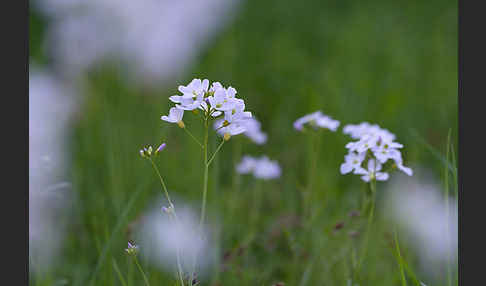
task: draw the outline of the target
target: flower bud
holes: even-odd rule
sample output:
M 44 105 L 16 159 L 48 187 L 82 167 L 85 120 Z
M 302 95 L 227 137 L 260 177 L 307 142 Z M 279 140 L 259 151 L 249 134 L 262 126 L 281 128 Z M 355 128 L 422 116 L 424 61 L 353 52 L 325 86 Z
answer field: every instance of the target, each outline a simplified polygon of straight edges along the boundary
M 225 133 L 223 137 L 224 140 L 226 141 L 230 140 L 231 136 L 231 134 L 229 133 Z
M 157 154 L 163 150 L 164 148 L 165 150 L 166 144 L 165 142 L 163 143 L 159 146 L 155 152 L 155 154 Z
M 183 121 L 181 120 L 182 121 L 178 121 L 177 123 L 180 128 L 185 128 L 185 125 Z

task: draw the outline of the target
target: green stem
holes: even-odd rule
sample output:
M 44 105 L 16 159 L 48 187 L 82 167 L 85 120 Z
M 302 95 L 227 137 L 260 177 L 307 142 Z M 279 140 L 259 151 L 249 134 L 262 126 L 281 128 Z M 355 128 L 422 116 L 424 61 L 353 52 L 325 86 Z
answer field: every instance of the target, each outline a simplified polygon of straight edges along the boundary
M 133 257 L 134 257 L 135 264 L 136 264 L 139 270 L 143 277 L 144 281 L 147 286 L 150 286 L 150 284 L 147 277 L 144 272 L 140 264 L 139 263 L 137 258 L 135 254 Z
M 173 207 L 173 205 L 170 198 L 167 188 L 163 179 L 160 173 L 158 168 L 153 161 L 152 158 L 149 157 L 149 159 L 154 169 L 158 176 L 162 186 L 167 200 L 169 204 L 169 206 Z
M 370 209 L 368 216 L 367 228 L 364 241 L 362 254 L 361 254 L 358 265 L 357 270 L 358 274 L 360 272 L 361 266 L 367 251 L 369 239 L 369 235 L 370 235 L 373 218 L 375 205 L 376 182 L 376 181 L 377 180 L 373 179 L 370 181 L 371 197 L 369 203 L 371 204 Z
M 204 148 L 203 146 L 189 130 L 185 127 L 183 128 L 186 133 L 202 148 Z
M 201 211 L 199 224 L 200 238 L 203 239 L 202 234 L 203 236 L 203 226 L 205 217 L 206 207 L 207 194 L 208 182 L 208 173 L 209 165 L 207 164 L 208 160 L 208 132 L 209 134 L 208 127 L 208 118 L 206 118 L 204 124 L 205 124 L 204 147 L 203 145 L 204 155 L 204 167 L 203 196 L 201 206 Z M 195 279 L 196 266 L 197 262 L 197 252 L 194 256 L 193 267 L 192 279 Z
M 207 163 L 208 167 L 209 167 L 209 166 L 214 159 L 216 155 L 221 148 L 225 142 L 226 140 L 223 139 L 221 143 L 219 145 L 216 150 L 211 157 Z
M 399 266 L 401 278 L 402 286 L 407 286 L 406 278 L 405 277 L 404 270 L 403 266 L 402 259 L 399 246 L 397 235 L 397 231 L 395 229 L 394 234 L 394 238 L 396 250 L 397 253 Z
M 173 214 L 174 219 L 177 225 L 178 223 L 178 219 L 176 214 L 175 207 L 172 202 L 170 198 L 169 193 L 166 186 L 164 181 L 160 173 L 158 168 L 153 161 L 152 158 L 148 157 L 154 169 L 158 176 L 164 191 L 165 195 L 170 207 Z M 177 258 L 178 275 L 182 286 L 184 286 L 184 284 L 182 274 L 182 269 L 180 261 L 180 250 L 178 246 L 177 247 L 177 252 L 176 250 Z

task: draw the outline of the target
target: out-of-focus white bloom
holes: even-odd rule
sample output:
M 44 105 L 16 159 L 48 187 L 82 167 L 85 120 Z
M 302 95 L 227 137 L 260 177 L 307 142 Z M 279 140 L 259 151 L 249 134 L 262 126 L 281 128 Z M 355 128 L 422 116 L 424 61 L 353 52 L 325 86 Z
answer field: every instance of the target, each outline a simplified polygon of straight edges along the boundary
M 239 123 L 233 124 L 233 130 L 230 128 L 222 127 L 224 123 L 224 119 L 220 119 L 216 120 L 213 127 L 219 135 L 224 136 L 225 133 L 229 133 L 233 135 L 235 131 L 234 129 L 239 129 L 236 131 L 242 131 L 244 135 L 251 139 L 255 143 L 259 145 L 264 144 L 267 140 L 267 134 L 261 130 L 261 124 L 255 117 L 250 117 L 243 120 L 242 119 Z
M 245 123 L 246 130 L 244 133 L 244 135 L 251 139 L 253 142 L 259 145 L 264 144 L 267 140 L 267 134 L 261 131 L 261 124 L 256 118 L 252 117 L 245 121 L 244 125 Z
M 172 123 L 177 123 L 181 121 L 182 121 L 184 112 L 184 110 L 176 108 L 177 107 L 173 107 L 169 109 L 169 114 L 170 115 L 166 116 L 165 115 L 161 117 L 161 120 Z
M 271 160 L 266 156 L 263 156 L 259 158 L 255 158 L 248 156 L 244 156 L 242 160 L 236 167 L 237 172 L 241 174 L 247 174 L 252 173 L 256 178 L 261 179 L 267 180 L 272 179 L 279 178 L 281 174 L 281 169 L 277 161 Z
M 369 174 L 362 177 L 363 180 L 368 181 L 372 178 L 379 180 L 387 180 L 389 176 L 386 172 L 380 172 L 371 177 L 367 175 L 373 175 L 370 169 L 367 171 L 362 168 L 362 164 L 367 162 L 373 164 L 377 161 L 376 167 L 381 167 L 390 160 L 393 161 L 391 168 L 395 167 L 410 176 L 414 173 L 411 169 L 403 165 L 402 153 L 398 150 L 404 146 L 394 141 L 395 135 L 385 129 L 380 128 L 378 125 L 371 125 L 366 122 L 357 125 L 346 125 L 343 129 L 343 133 L 348 134 L 353 138 L 359 140 L 347 143 L 345 147 L 350 151 L 345 157 L 345 161 L 341 166 L 341 173 L 345 174 L 355 170 L 354 173 L 359 174 Z M 357 165 L 352 165 L 351 162 L 356 162 Z M 361 161 L 356 158 L 361 158 Z
M 137 76 L 138 81 L 157 84 L 162 80 L 166 80 L 180 76 L 201 50 L 211 39 L 214 34 L 226 21 L 231 19 L 238 0 L 202 0 L 198 1 L 184 0 L 177 1 L 161 0 L 140 0 L 136 1 L 122 0 L 35 0 L 33 7 L 39 8 L 49 16 L 47 47 L 56 65 L 63 74 L 77 75 L 105 61 L 120 61 L 130 67 L 129 71 Z M 201 14 L 201 11 L 211 11 L 210 16 Z
M 368 162 L 368 167 L 367 169 L 361 168 L 359 168 L 355 170 L 355 174 L 364 175 L 361 177 L 363 181 L 368 182 L 373 179 L 380 181 L 384 181 L 388 179 L 389 178 L 389 174 L 385 172 L 380 172 L 382 168 L 382 165 L 374 159 L 369 159 Z
M 458 215 L 457 202 L 454 198 L 449 198 L 449 206 L 444 199 L 443 191 L 435 179 L 428 174 L 427 170 L 421 170 L 416 173 L 422 176 L 418 178 L 406 179 L 402 176 L 398 176 L 389 182 L 384 193 L 387 195 L 384 201 L 384 205 L 385 216 L 393 220 L 400 228 L 401 232 L 399 233 L 400 243 L 408 244 L 418 255 L 420 262 L 426 273 L 439 279 L 443 277 L 443 264 L 449 257 L 453 260 L 457 257 L 458 237 Z
M 314 128 L 324 128 L 328 129 L 332 131 L 336 131 L 340 123 L 339 121 L 335 120 L 328 116 L 323 114 L 321 111 L 316 111 L 316 112 L 306 115 L 296 120 L 293 125 L 295 129 L 301 131 L 306 123 L 308 123 Z
M 381 128 L 376 124 L 372 125 L 370 123 L 366 122 L 362 122 L 362 123 L 356 125 L 350 124 L 344 126 L 343 129 L 343 133 L 351 136 L 351 138 L 355 139 L 359 139 L 363 137 L 364 135 L 369 134 L 377 134 L 381 137 L 385 139 L 383 140 L 391 141 L 395 140 L 395 135 L 388 131 L 388 130 Z
M 244 156 L 243 156 L 242 160 L 236 167 L 237 172 L 241 174 L 247 174 L 253 171 L 256 165 L 257 161 L 255 158 L 246 155 Z
M 138 243 L 142 246 L 139 253 L 150 262 L 169 271 L 173 271 L 177 262 L 177 251 L 179 251 L 183 270 L 186 273 L 191 273 L 194 256 L 197 255 L 197 259 L 198 267 L 197 271 L 198 277 L 204 276 L 206 272 L 215 261 L 216 255 L 217 245 L 210 229 L 205 227 L 200 233 L 198 216 L 187 206 L 179 202 L 177 210 L 177 221 L 170 215 L 160 212 L 160 207 L 155 206 L 148 211 L 142 218 L 136 229 L 135 234 Z M 158 201 L 165 201 L 162 198 Z
M 66 167 L 66 139 L 68 131 L 68 125 L 75 106 L 73 89 L 54 76 L 48 71 L 31 66 L 29 76 L 29 254 L 30 264 L 29 271 L 35 272 L 40 271 L 45 271 L 55 263 L 61 249 L 65 231 L 71 217 L 71 205 L 74 198 L 71 184 L 64 180 Z

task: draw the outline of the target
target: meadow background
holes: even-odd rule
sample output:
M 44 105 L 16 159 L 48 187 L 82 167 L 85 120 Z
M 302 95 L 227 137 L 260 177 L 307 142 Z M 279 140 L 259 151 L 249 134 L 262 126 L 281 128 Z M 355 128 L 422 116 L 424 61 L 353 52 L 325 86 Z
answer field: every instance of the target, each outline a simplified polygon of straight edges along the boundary
M 121 285 L 116 272 L 117 266 L 131 285 L 143 285 L 141 278 L 125 253 L 130 227 L 145 210 L 155 202 L 162 202 L 159 183 L 149 163 L 140 157 L 138 151 L 145 144 L 167 143 L 167 148 L 156 160 L 177 204 L 178 200 L 190 203 L 199 211 L 203 170 L 200 150 L 181 129 L 160 120 L 170 107 L 168 97 L 177 93 L 177 85 L 187 85 L 193 78 L 205 78 L 235 87 L 268 135 L 268 142 L 263 146 L 256 145 L 241 135 L 227 142 L 211 167 L 208 197 L 208 214 L 218 225 L 220 266 L 215 266 L 211 275 L 201 285 L 273 285 L 280 281 L 288 285 L 345 285 L 350 275 L 349 262 L 353 239 L 347 234 L 358 228 L 348 213 L 359 208 L 366 187 L 357 176 L 339 174 L 339 167 L 346 153 L 344 146 L 351 139 L 340 132 L 323 131 L 315 154 L 308 135 L 293 130 L 292 123 L 300 116 L 318 110 L 346 124 L 367 121 L 392 131 L 404 148 L 405 164 L 417 171 L 424 168 L 443 183 L 444 159 L 449 129 L 457 155 L 457 1 L 328 1 L 248 0 L 241 2 L 229 21 L 201 50 L 182 75 L 148 86 L 126 79 L 126 66 L 113 62 L 107 62 L 85 73 L 81 82 L 82 96 L 69 128 L 68 145 L 68 166 L 65 171 L 77 199 L 67 207 L 71 210 L 59 257 L 49 270 L 41 275 L 30 264 L 30 285 Z M 378 210 L 364 267 L 365 285 L 400 285 L 400 275 L 391 238 L 392 226 Z M 265 154 L 279 162 L 282 168 L 281 179 L 257 183 L 248 176 L 236 176 L 234 167 L 243 154 L 256 155 Z M 44 43 L 49 20 L 31 4 L 30 15 L 30 63 L 40 67 L 49 66 L 53 60 L 46 51 Z M 418 266 L 418 254 L 401 241 L 402 255 L 415 275 L 428 285 L 446 285 L 445 267 L 436 273 L 427 273 Z M 313 156 L 318 156 L 312 204 L 315 213 L 310 224 L 303 215 L 302 194 Z M 248 221 L 252 203 L 252 189 L 260 183 L 262 204 L 256 237 L 249 237 Z M 141 260 L 153 285 L 177 285 L 173 274 Z M 183 120 L 193 133 L 202 136 L 202 129 L 188 112 Z M 381 201 L 386 183 L 378 184 L 377 200 Z M 213 133 L 210 138 L 212 151 L 218 141 Z M 344 228 L 335 231 L 335 224 L 344 222 Z M 407 271 L 409 285 L 414 285 Z M 210 17 L 209 10 L 200 12 Z

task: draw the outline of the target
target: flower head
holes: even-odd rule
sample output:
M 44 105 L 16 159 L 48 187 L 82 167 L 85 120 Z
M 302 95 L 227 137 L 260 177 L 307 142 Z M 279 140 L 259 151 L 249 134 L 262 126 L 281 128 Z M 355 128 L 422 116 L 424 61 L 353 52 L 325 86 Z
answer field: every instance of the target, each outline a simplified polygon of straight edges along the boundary
M 344 174 L 354 171 L 353 174 L 361 174 L 363 180 L 368 181 L 372 179 L 381 180 L 387 180 L 389 176 L 387 172 L 379 172 L 384 164 L 388 162 L 393 162 L 390 166 L 395 167 L 410 176 L 413 174 L 411 169 L 403 165 L 402 153 L 399 149 L 403 148 L 403 145 L 395 141 L 395 135 L 385 129 L 380 128 L 378 125 L 372 125 L 366 122 L 356 125 L 345 125 L 342 132 L 349 135 L 354 139 L 358 139 L 357 141 L 349 142 L 345 147 L 350 151 L 345 157 L 345 161 L 341 166 L 341 173 Z M 367 162 L 368 166 L 367 170 L 361 166 Z
M 147 146 L 149 147 L 145 147 L 139 151 L 140 155 L 145 158 L 148 158 L 152 156 L 153 149 L 152 146 Z
M 129 241 L 128 243 L 128 248 L 125 249 L 126 253 L 129 255 L 135 255 L 137 254 L 139 250 L 139 246 L 134 244 L 131 244 Z
M 183 125 L 182 117 L 183 119 L 184 110 L 176 108 L 177 107 L 171 107 L 169 111 L 169 115 L 167 116 L 161 116 L 161 120 L 171 123 L 177 123 L 180 127 L 182 122 Z
M 168 116 L 162 116 L 161 119 L 171 123 L 177 123 L 181 128 L 185 128 L 185 124 L 182 120 L 184 110 L 192 110 L 194 114 L 202 113 L 204 120 L 211 120 L 216 119 L 215 128 L 221 136 L 228 134 L 226 137 L 241 134 L 247 130 L 247 122 L 252 116 L 251 112 L 245 110 L 245 104 L 244 100 L 236 97 L 237 92 L 235 88 L 231 87 L 225 88 L 220 82 L 214 82 L 210 85 L 208 80 L 193 79 L 187 86 L 179 86 L 178 90 L 183 95 L 175 95 L 168 98 L 177 105 L 171 108 Z M 258 133 L 251 133 L 257 142 L 262 142 L 266 140 L 266 136 Z
M 244 156 L 242 160 L 236 167 L 237 172 L 241 174 L 247 174 L 252 173 L 256 178 L 266 180 L 272 179 L 279 178 L 281 174 L 281 169 L 278 163 L 274 160 L 270 160 L 267 156 L 263 156 L 259 158 L 255 158 L 248 156 Z
M 165 142 L 163 143 L 156 149 L 155 154 L 157 154 L 163 150 L 164 148 L 165 150 L 166 144 Z
M 328 116 L 323 114 L 321 111 L 316 111 L 316 112 L 306 115 L 296 120 L 293 125 L 296 130 L 301 131 L 302 131 L 305 125 L 305 124 L 309 124 L 311 126 L 315 129 L 320 128 L 324 128 L 328 129 L 332 131 L 336 131 L 340 123 L 339 121 L 335 120 Z

